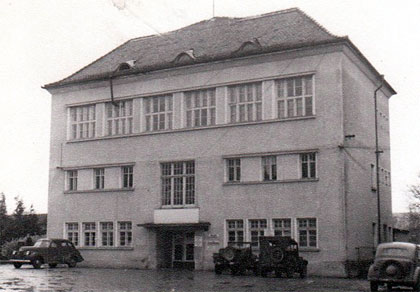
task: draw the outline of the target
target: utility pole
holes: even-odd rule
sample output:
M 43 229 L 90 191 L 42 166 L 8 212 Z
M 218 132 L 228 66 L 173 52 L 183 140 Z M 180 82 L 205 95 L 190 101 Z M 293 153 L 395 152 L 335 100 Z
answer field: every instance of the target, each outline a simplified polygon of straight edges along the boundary
M 378 244 L 380 244 L 382 240 L 381 239 L 381 217 L 380 196 L 380 179 L 379 174 L 380 176 L 379 165 L 379 158 L 380 154 L 384 151 L 379 151 L 378 127 L 378 119 L 377 114 L 378 116 L 377 101 L 377 92 L 382 88 L 384 80 L 384 75 L 381 75 L 381 84 L 375 89 L 374 94 L 374 99 L 375 121 L 375 144 L 376 166 L 376 182 L 377 204 L 377 222 Z

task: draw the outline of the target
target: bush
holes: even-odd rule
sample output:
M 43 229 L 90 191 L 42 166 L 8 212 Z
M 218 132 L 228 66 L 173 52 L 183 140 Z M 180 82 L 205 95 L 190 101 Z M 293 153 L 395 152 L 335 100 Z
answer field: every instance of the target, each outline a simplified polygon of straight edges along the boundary
M 24 237 L 22 238 L 16 239 L 5 243 L 2 247 L 1 252 L 1 256 L 6 258 L 8 259 L 11 257 L 12 253 L 14 250 L 18 250 L 21 245 L 27 241 L 28 237 Z M 34 244 L 38 239 L 46 237 L 44 236 L 46 235 L 33 235 L 35 236 L 31 236 L 31 238 Z

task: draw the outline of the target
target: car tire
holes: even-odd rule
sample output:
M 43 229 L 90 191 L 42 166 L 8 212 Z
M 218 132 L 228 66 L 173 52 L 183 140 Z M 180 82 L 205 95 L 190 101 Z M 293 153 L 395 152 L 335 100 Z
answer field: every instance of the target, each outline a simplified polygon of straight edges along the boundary
M 16 269 L 20 269 L 22 265 L 21 263 L 13 263 L 13 265 Z
M 223 268 L 222 266 L 218 265 L 216 265 L 215 268 L 215 274 L 219 275 L 222 274 Z
M 378 290 L 378 282 L 372 281 L 370 283 L 370 288 L 371 292 L 377 292 Z
M 224 259 L 228 261 L 232 261 L 235 257 L 235 249 L 231 247 L 226 247 L 225 249 L 221 251 L 221 255 Z
M 237 275 L 239 272 L 239 268 L 234 266 L 231 266 L 230 269 L 231 275 Z
M 40 269 L 43 263 L 43 262 L 42 258 L 35 258 L 31 263 L 34 269 Z
M 57 264 L 55 263 L 51 263 L 50 265 L 49 263 L 49 268 L 56 268 L 57 266 Z
M 271 260 L 276 263 L 280 263 L 284 258 L 284 254 L 282 248 L 278 247 L 273 247 L 270 253 Z
M 69 268 L 73 268 L 76 267 L 77 262 L 76 261 L 74 258 L 70 258 L 67 263 L 67 264 Z

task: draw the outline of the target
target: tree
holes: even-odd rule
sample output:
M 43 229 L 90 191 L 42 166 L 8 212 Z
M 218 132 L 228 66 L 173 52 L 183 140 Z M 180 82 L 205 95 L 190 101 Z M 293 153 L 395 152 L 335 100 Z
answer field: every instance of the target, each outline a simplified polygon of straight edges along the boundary
M 420 243 L 420 182 L 418 183 L 410 186 L 408 191 L 409 191 L 412 201 L 409 205 L 409 228 L 411 241 L 415 242 L 416 243 Z
M 9 221 L 7 214 L 6 199 L 4 193 L 1 193 L 0 196 L 0 246 L 6 241 L 7 235 L 7 228 Z

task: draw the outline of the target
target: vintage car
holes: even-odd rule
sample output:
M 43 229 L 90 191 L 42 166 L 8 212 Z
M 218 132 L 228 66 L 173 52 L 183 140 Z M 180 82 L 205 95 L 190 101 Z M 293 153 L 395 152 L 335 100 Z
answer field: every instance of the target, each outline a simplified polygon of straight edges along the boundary
M 83 258 L 79 252 L 70 241 L 63 239 L 40 239 L 32 246 L 21 246 L 18 251 L 14 251 L 10 260 L 9 263 L 13 264 L 15 268 L 19 268 L 24 264 L 31 264 L 35 269 L 39 269 L 44 264 L 48 264 L 50 268 L 54 268 L 59 264 L 67 264 L 69 268 L 75 267 L 78 262 L 82 262 Z
M 298 273 L 302 279 L 307 276 L 307 267 L 308 261 L 299 256 L 298 243 L 289 237 L 271 236 L 263 236 L 259 238 L 260 251 L 259 256 L 259 272 L 263 277 L 267 277 L 270 273 L 274 272 L 277 277 L 281 277 L 285 273 L 287 277 L 291 277 L 296 273 Z
M 215 274 L 221 274 L 225 270 L 230 270 L 232 275 L 245 273 L 247 271 L 252 271 L 257 274 L 258 270 L 258 260 L 257 256 L 253 254 L 250 242 L 230 242 L 226 248 L 221 248 L 218 253 L 213 253 L 213 261 L 215 265 Z
M 412 243 L 395 242 L 379 244 L 377 248 L 374 262 L 370 267 L 368 273 L 368 279 L 370 282 L 371 291 L 378 291 L 378 287 L 381 285 L 387 285 L 388 290 L 391 290 L 393 286 L 405 286 L 412 287 L 414 291 L 420 291 L 420 280 L 419 276 L 420 270 L 420 246 Z

